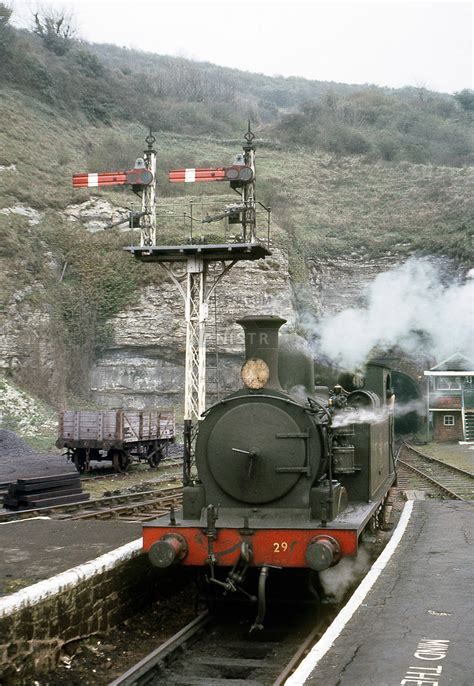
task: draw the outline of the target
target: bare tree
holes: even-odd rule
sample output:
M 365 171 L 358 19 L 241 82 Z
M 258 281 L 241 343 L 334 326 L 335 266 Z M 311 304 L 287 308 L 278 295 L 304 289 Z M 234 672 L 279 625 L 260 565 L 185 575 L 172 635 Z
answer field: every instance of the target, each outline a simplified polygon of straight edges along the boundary
M 65 10 L 60 8 L 44 8 L 37 11 L 33 14 L 34 21 L 33 28 L 33 32 L 41 38 L 46 48 L 59 55 L 63 55 L 70 49 L 72 40 L 76 34 L 73 24 L 72 15 Z

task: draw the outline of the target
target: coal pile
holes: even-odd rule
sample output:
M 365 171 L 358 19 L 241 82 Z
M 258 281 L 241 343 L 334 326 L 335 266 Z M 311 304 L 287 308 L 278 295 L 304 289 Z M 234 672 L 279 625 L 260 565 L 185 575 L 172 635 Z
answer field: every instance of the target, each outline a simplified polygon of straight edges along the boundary
M 17 456 L 23 457 L 35 454 L 36 451 L 32 448 L 20 437 L 12 431 L 5 429 L 0 429 L 0 454 L 5 458 Z
M 82 502 L 89 499 L 90 494 L 83 494 L 79 474 L 66 473 L 53 476 L 21 478 L 8 486 L 8 493 L 4 496 L 3 505 L 5 509 L 15 510 L 34 509 L 72 503 Z
M 50 477 L 67 473 L 77 474 L 74 466 L 66 460 L 65 456 L 58 453 L 40 453 L 29 445 L 20 437 L 12 431 L 5 429 L 0 429 L 0 491 L 5 491 L 9 483 L 13 484 L 19 479 L 44 476 Z

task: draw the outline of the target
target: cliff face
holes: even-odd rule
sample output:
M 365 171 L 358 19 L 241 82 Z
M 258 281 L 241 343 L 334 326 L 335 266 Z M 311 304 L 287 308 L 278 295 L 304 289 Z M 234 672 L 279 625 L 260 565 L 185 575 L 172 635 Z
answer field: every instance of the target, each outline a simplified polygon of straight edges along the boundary
M 181 402 L 184 386 L 184 365 L 185 341 L 184 302 L 176 287 L 170 280 L 159 287 L 147 287 L 140 295 L 136 303 L 113 319 L 113 342 L 92 370 L 91 385 L 95 401 L 106 407 L 134 407 L 141 408 L 152 405 L 164 406 Z M 234 320 L 247 315 L 277 313 L 288 320 L 285 331 L 295 330 L 297 316 L 286 256 L 275 248 L 271 257 L 261 261 L 237 263 L 217 286 L 216 299 L 210 298 L 207 331 L 208 353 L 208 389 L 209 401 L 217 397 L 217 376 L 221 393 L 236 388 L 243 352 L 243 332 Z M 216 366 L 216 348 L 219 352 Z
M 353 251 L 334 258 L 315 257 L 308 260 L 308 282 L 294 287 L 291 281 L 287 255 L 277 248 L 273 248 L 271 257 L 261 261 L 239 263 L 221 280 L 209 305 L 209 318 L 207 327 L 208 357 L 207 391 L 209 404 L 240 385 L 239 372 L 243 357 L 244 344 L 242 330 L 234 321 L 246 315 L 276 314 L 288 320 L 283 332 L 293 332 L 307 312 L 319 316 L 336 313 L 346 308 L 364 305 L 364 287 L 379 274 L 400 265 L 407 258 L 394 252 L 386 252 L 382 257 L 370 258 L 363 252 Z M 111 322 L 113 334 L 110 345 L 92 367 L 90 382 L 93 401 L 104 408 L 175 407 L 179 414 L 183 406 L 185 338 L 184 302 L 175 285 L 169 279 L 160 285 L 149 286 L 137 294 L 133 305 L 118 314 Z M 49 385 L 54 377 L 62 374 L 68 361 L 60 358 L 57 348 L 48 310 L 48 296 L 40 282 L 13 293 L 6 307 L 6 324 L 0 334 L 0 367 L 5 371 L 23 369 L 34 374 L 39 390 Z M 121 219 L 120 208 L 114 210 L 108 202 L 89 202 L 67 208 L 63 215 L 72 222 L 79 221 L 92 233 L 111 216 Z M 456 264 L 447 265 L 450 274 L 456 277 Z M 60 265 L 52 265 L 60 278 Z M 78 395 L 85 395 L 88 389 L 79 389 Z
M 393 253 L 374 260 L 355 252 L 343 257 L 328 259 L 314 258 L 308 262 L 309 281 L 295 288 L 291 282 L 287 256 L 279 249 L 273 248 L 271 257 L 259 261 L 238 263 L 220 282 L 210 303 L 207 330 L 207 393 L 208 405 L 240 386 L 239 371 L 243 359 L 244 343 L 243 332 L 235 320 L 247 315 L 276 314 L 288 320 L 282 333 L 296 331 L 300 321 L 309 312 L 318 316 L 335 313 L 349 307 L 364 305 L 364 287 L 379 274 L 400 265 L 406 258 Z M 120 313 L 110 322 L 113 333 L 111 343 L 92 368 L 90 382 L 92 400 L 99 406 L 106 408 L 174 407 L 180 416 L 183 407 L 185 339 L 184 302 L 175 285 L 168 278 L 161 286 L 149 286 L 137 295 L 135 303 Z M 38 310 L 31 299 L 31 286 L 14 294 L 8 306 L 7 325 L 0 336 L 0 366 L 6 370 L 25 366 L 29 369 L 43 370 L 37 382 L 43 385 L 55 374 L 62 373 L 51 333 L 47 309 Z M 455 264 L 449 264 L 449 272 L 456 276 Z M 403 371 L 400 361 L 397 357 L 392 363 Z M 39 296 L 40 284 L 34 291 Z
M 383 257 L 371 258 L 354 252 L 349 255 L 331 259 L 322 259 L 314 258 L 308 261 L 308 265 L 310 276 L 309 287 L 300 289 L 300 310 L 308 306 L 316 315 L 325 315 L 337 313 L 350 307 L 359 306 L 363 304 L 365 286 L 375 279 L 377 275 L 400 265 L 407 258 L 393 253 L 386 253 Z
M 261 261 L 238 263 L 222 280 L 217 288 L 216 301 L 210 301 L 208 325 L 207 386 L 208 403 L 214 402 L 219 395 L 234 390 L 240 385 L 239 372 L 243 357 L 244 342 L 242 330 L 235 320 L 246 315 L 263 314 L 277 314 L 288 320 L 282 332 L 295 331 L 299 317 L 307 308 L 318 314 L 333 313 L 350 306 L 362 305 L 363 299 L 363 287 L 379 273 L 397 265 L 402 261 L 392 254 L 377 260 L 362 259 L 357 255 L 329 261 L 314 259 L 310 265 L 310 279 L 308 285 L 298 288 L 297 298 L 290 280 L 287 257 L 280 249 L 273 249 L 271 257 Z M 141 293 L 135 305 L 113 319 L 113 343 L 97 363 L 92 372 L 91 385 L 94 399 L 99 404 L 109 408 L 119 407 L 174 406 L 181 409 L 184 387 L 184 364 L 185 340 L 184 303 L 175 286 L 169 281 L 159 288 L 149 287 Z M 219 354 L 216 368 L 216 346 Z
M 319 315 L 338 311 L 346 307 L 361 304 L 363 286 L 381 272 L 402 261 L 394 255 L 388 255 L 382 259 L 370 260 L 355 253 L 337 259 L 325 260 L 316 257 L 309 261 L 309 281 L 295 291 L 291 282 L 287 257 L 279 248 L 273 248 L 271 257 L 261 261 L 239 263 L 221 280 L 209 305 L 208 336 L 208 401 L 213 402 L 218 396 L 239 387 L 239 373 L 244 349 L 242 329 L 234 321 L 240 317 L 257 314 L 277 314 L 289 320 L 282 332 L 292 332 L 297 326 L 299 317 L 307 310 Z M 184 387 L 185 328 L 183 299 L 169 278 L 160 286 L 149 286 L 137 295 L 135 303 L 112 320 L 112 342 L 95 364 L 91 372 L 90 385 L 94 402 L 107 408 L 125 407 L 174 406 L 181 409 Z M 6 324 L 0 335 L 0 367 L 6 371 L 21 368 L 43 370 L 38 382 L 43 386 L 63 369 L 59 363 L 47 306 L 48 296 L 39 282 L 13 294 L 7 306 Z M 99 198 L 84 203 L 70 206 L 62 213 L 67 220 L 81 223 L 92 233 L 111 219 L 120 219 L 122 210 Z

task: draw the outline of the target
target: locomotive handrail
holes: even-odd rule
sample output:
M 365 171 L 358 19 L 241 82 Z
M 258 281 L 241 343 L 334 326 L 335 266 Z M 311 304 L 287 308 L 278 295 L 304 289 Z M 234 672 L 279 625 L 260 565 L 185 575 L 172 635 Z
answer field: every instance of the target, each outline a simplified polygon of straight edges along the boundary
M 324 405 L 317 400 L 313 398 L 308 397 L 307 399 L 310 407 L 310 410 L 314 412 L 312 405 L 316 405 L 317 406 L 325 413 L 328 418 L 330 425 L 332 422 L 332 416 Z

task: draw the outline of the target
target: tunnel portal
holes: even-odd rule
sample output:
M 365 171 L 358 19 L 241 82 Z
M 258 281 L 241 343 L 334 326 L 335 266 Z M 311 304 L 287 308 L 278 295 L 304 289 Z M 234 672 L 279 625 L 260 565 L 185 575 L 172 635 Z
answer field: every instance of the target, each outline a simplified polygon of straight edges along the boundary
M 422 390 L 417 380 L 405 373 L 398 371 L 391 371 L 392 385 L 396 398 L 396 406 L 401 409 L 409 403 L 417 406 L 418 411 L 412 411 L 395 417 L 395 433 L 402 434 L 415 433 L 420 430 L 422 424 L 423 400 Z

